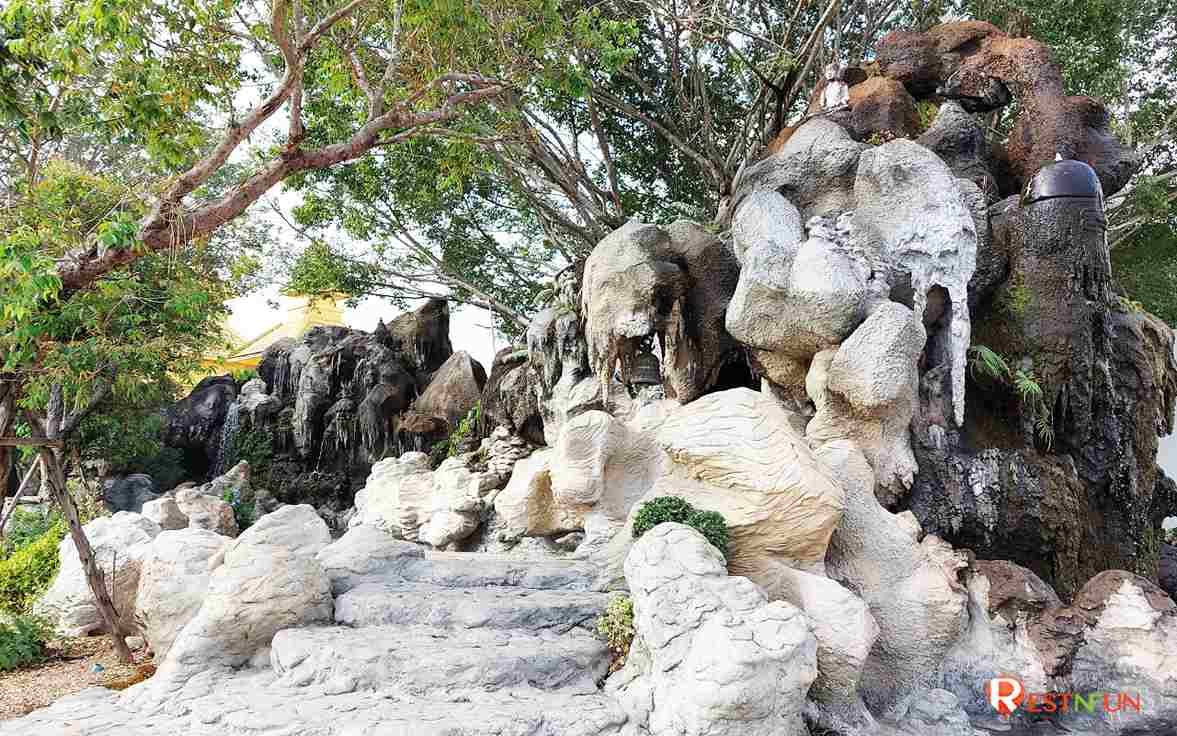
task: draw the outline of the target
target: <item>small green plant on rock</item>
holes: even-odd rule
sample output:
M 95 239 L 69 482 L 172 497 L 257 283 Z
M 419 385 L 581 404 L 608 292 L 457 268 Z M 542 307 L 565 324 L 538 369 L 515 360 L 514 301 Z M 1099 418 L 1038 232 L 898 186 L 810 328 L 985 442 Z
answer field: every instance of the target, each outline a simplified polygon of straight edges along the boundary
M 0 618 L 0 671 L 8 671 L 45 661 L 49 652 L 48 643 L 53 637 L 52 627 L 43 618 L 27 615 L 17 615 L 6 621 Z
M 1052 448 L 1054 439 L 1053 414 L 1045 399 L 1045 393 L 1033 370 L 1012 369 L 1009 360 L 1000 354 L 984 345 L 974 345 L 969 348 L 970 369 L 975 377 L 980 376 L 1013 388 L 1023 406 L 1032 411 L 1034 416 L 1035 434 L 1048 451 Z
M 632 532 L 635 540 L 659 524 L 667 522 L 679 523 L 692 527 L 701 534 L 727 558 L 730 536 L 724 517 L 718 512 L 697 510 L 686 500 L 673 496 L 661 496 L 642 504 L 634 518 Z
M 221 498 L 232 507 L 236 523 L 240 531 L 244 531 L 256 521 L 257 516 L 255 503 L 245 500 L 239 487 L 226 490 Z
M 635 634 L 633 600 L 627 595 L 621 594 L 612 599 L 604 612 L 597 620 L 597 632 L 607 640 L 610 653 L 609 673 L 619 671 L 624 665 L 629 653 Z

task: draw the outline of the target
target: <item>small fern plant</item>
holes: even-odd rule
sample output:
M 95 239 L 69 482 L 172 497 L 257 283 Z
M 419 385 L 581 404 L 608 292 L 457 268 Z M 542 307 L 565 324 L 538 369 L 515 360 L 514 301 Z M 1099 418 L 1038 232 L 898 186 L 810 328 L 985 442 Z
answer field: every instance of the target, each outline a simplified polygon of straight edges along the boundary
M 1009 360 L 989 347 L 982 345 L 975 345 L 969 348 L 970 369 L 975 377 L 983 377 L 1012 387 L 1019 398 L 1021 404 L 1033 412 L 1035 434 L 1048 452 L 1052 447 L 1055 438 L 1053 424 L 1053 414 L 1045 399 L 1045 393 L 1039 381 L 1032 370 L 1019 369 L 1015 370 L 1011 369 Z

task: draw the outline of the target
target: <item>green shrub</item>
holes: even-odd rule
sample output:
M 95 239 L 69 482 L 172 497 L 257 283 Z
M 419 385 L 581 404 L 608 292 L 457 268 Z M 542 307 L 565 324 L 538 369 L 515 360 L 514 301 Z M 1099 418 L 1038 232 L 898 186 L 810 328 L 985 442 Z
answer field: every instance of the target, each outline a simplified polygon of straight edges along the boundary
M 6 525 L 3 539 L 0 539 L 0 560 L 7 559 L 15 552 L 27 546 L 42 536 L 57 522 L 60 517 L 59 513 L 38 509 L 31 509 L 18 507 Z
M 225 490 L 221 498 L 232 507 L 238 529 L 243 532 L 256 521 L 257 516 L 255 503 L 244 498 L 239 488 Z
M 598 633 L 606 639 L 610 652 L 610 661 L 609 672 L 615 672 L 623 667 L 635 635 L 633 601 L 629 596 L 622 594 L 612 598 L 605 611 L 598 619 L 596 625 Z
M 700 532 L 707 540 L 721 552 L 726 560 L 728 554 L 730 539 L 730 535 L 724 517 L 719 512 L 711 511 L 696 511 L 687 519 L 686 524 Z
M 27 614 L 33 602 L 49 587 L 59 568 L 58 545 L 66 533 L 66 523 L 59 519 L 50 528 L 34 541 L 17 550 L 7 559 L 0 562 L 0 610 L 16 615 Z
M 474 436 L 480 417 L 480 403 L 476 403 L 474 406 L 460 422 L 457 428 L 452 432 L 447 441 L 448 445 L 447 457 L 454 457 L 460 453 L 461 446 L 466 439 Z
M 44 619 L 26 615 L 19 615 L 6 622 L 0 619 L 0 671 L 7 671 L 46 661 L 49 649 L 47 645 L 52 637 L 52 627 Z
M 673 496 L 661 496 L 653 499 L 643 504 L 635 516 L 632 530 L 634 539 L 639 538 L 645 533 L 659 524 L 669 522 L 686 524 L 687 520 L 695 510 L 688 502 L 681 498 Z
M 720 513 L 713 511 L 697 510 L 689 503 L 682 498 L 671 496 L 661 496 L 642 504 L 634 518 L 633 529 L 633 538 L 638 538 L 659 524 L 669 522 L 685 524 L 699 532 L 726 557 L 729 551 L 730 535 L 724 518 Z

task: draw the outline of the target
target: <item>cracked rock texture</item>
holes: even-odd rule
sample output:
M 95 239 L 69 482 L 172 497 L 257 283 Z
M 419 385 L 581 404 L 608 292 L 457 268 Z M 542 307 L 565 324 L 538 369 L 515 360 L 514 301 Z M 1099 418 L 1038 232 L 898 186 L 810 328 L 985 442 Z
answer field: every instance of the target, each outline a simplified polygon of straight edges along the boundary
M 663 523 L 639 538 L 626 560 L 625 571 L 634 600 L 636 637 L 626 666 L 608 684 L 642 732 L 655 736 L 801 736 L 809 734 L 802 717 L 806 694 L 817 675 L 817 643 L 803 612 L 784 601 L 769 602 L 763 591 L 746 578 L 728 577 L 722 556 L 699 533 L 681 524 Z

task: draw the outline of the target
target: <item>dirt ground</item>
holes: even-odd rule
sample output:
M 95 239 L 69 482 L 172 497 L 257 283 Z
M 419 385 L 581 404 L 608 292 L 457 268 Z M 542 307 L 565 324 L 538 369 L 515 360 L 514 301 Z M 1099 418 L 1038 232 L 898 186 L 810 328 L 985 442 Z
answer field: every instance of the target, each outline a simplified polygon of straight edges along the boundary
M 51 644 L 54 650 L 49 661 L 27 668 L 9 672 L 0 672 L 0 720 L 15 718 L 48 705 L 63 696 L 95 686 L 103 686 L 122 689 L 151 675 L 154 671 L 145 648 L 134 652 L 134 664 L 120 665 L 108 637 L 98 636 L 86 638 L 62 640 Z M 101 665 L 102 671 L 94 672 L 94 664 Z

